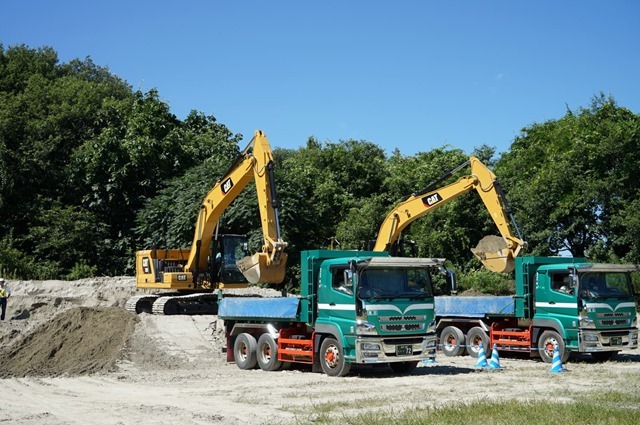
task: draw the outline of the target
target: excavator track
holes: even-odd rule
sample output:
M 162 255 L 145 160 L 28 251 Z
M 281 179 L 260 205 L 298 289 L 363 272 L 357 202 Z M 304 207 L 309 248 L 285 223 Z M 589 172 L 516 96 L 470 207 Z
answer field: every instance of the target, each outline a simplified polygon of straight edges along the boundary
M 129 298 L 125 304 L 125 309 L 132 312 L 137 314 L 144 313 L 152 314 L 152 307 L 154 303 L 161 295 L 140 295 Z
M 159 315 L 186 315 L 209 314 L 217 314 L 217 302 L 218 298 L 217 293 L 196 293 L 185 295 L 169 294 L 141 295 L 131 297 L 125 304 L 125 309 L 137 314 L 144 313 Z
M 186 315 L 209 314 L 217 314 L 218 304 L 217 305 L 218 297 L 217 293 L 198 293 L 186 295 L 175 295 L 161 296 L 153 303 L 152 312 L 155 315 Z

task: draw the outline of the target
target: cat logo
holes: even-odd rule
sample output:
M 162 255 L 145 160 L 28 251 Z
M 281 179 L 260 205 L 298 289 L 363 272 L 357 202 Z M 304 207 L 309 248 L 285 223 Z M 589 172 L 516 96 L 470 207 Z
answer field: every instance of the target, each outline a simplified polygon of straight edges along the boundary
M 187 275 L 185 274 L 178 274 L 177 277 L 177 281 L 180 282 L 187 281 Z
M 232 182 L 231 178 L 229 178 L 223 182 L 221 186 L 222 192 L 226 195 L 231 189 L 234 185 L 233 180 Z
M 442 197 L 437 192 L 435 193 L 430 195 L 426 197 L 422 198 L 422 200 L 425 206 L 430 207 L 431 207 L 438 203 L 442 201 Z

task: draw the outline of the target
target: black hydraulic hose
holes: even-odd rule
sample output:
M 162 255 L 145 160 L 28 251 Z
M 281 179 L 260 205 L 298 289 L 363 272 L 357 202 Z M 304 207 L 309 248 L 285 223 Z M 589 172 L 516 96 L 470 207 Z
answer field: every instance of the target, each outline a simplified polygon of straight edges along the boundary
M 419 192 L 412 196 L 420 196 L 427 193 L 432 191 L 436 186 L 440 185 L 443 181 L 447 179 L 460 170 L 470 164 L 469 159 L 467 161 L 450 171 L 446 173 L 441 177 L 428 185 L 423 189 Z
M 515 229 L 519 239 L 523 240 L 520 230 L 515 219 L 513 215 L 509 204 L 499 181 L 495 179 L 494 186 L 509 216 Z
M 272 208 L 279 208 L 279 204 L 277 199 L 275 183 L 275 163 L 272 161 L 268 161 L 270 162 L 266 165 L 268 173 L 268 180 L 270 192 L 270 200 Z
M 255 138 L 252 138 L 248 145 L 245 148 L 234 160 L 233 162 L 228 169 L 223 175 L 224 176 L 228 176 L 231 172 L 233 170 L 238 167 L 239 164 L 245 159 L 246 155 L 249 150 L 253 145 L 254 141 Z
M 277 198 L 275 182 L 275 164 L 273 161 L 269 161 L 266 166 L 267 170 L 267 178 L 269 186 L 271 207 L 274 209 L 275 215 L 277 238 L 280 239 L 281 235 L 279 219 L 278 214 L 279 203 Z

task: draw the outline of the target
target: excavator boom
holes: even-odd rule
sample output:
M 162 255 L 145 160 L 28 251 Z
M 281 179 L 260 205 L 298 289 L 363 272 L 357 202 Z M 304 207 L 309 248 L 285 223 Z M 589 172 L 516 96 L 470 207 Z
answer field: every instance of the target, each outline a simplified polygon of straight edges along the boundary
M 196 229 L 188 262 L 185 267 L 185 271 L 197 271 L 207 269 L 207 250 L 203 252 L 202 247 L 209 247 L 214 230 L 223 212 L 247 185 L 251 180 L 255 180 L 259 209 L 264 240 L 262 251 L 238 261 L 238 267 L 250 283 L 280 283 L 284 278 L 287 256 L 283 249 L 288 245 L 281 240 L 278 216 L 278 204 L 275 190 L 274 161 L 268 140 L 263 132 L 258 130 L 247 147 L 228 173 L 211 190 L 201 205 L 196 225 Z
M 373 250 L 378 251 L 389 251 L 397 241 L 402 231 L 415 220 L 462 195 L 475 189 L 479 195 L 497 227 L 502 237 L 485 237 L 472 252 L 489 270 L 496 272 L 508 272 L 514 269 L 514 259 L 519 253 L 525 243 L 520 235 L 501 188 L 495 174 L 474 156 L 467 161 L 418 193 L 412 195 L 395 207 L 382 223 Z M 471 170 L 470 174 L 453 183 L 437 189 L 433 189 L 453 174 L 466 166 L 470 166 Z M 511 231 L 510 220 L 514 223 L 514 227 L 518 233 L 518 237 L 514 236 Z

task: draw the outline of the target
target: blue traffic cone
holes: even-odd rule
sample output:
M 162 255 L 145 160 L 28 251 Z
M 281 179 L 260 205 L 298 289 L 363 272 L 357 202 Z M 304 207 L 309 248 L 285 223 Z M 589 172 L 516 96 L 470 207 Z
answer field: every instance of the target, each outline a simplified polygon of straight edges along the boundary
M 553 373 L 558 373 L 567 372 L 567 370 L 563 367 L 561 358 L 557 344 L 554 347 L 553 357 L 552 361 L 552 365 L 550 371 L 548 372 Z
M 497 347 L 496 343 L 495 345 L 494 343 L 490 362 L 488 367 L 491 369 L 503 369 L 500 365 Z
M 484 350 L 483 344 L 482 341 L 479 345 L 478 363 L 477 361 L 476 366 L 476 367 L 483 368 L 487 368 L 488 364 Z

